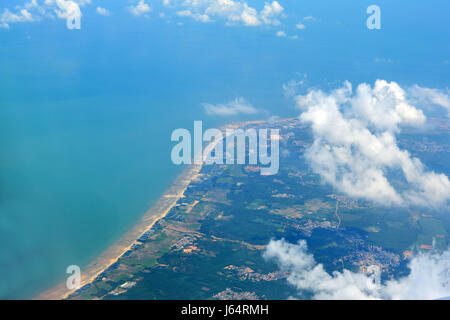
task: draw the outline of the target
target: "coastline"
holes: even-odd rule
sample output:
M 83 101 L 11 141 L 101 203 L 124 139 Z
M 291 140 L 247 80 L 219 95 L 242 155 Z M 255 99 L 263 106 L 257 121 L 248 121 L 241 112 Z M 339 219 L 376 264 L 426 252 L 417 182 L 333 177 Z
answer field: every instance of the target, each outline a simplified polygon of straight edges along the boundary
M 174 182 L 148 211 L 144 215 L 134 227 L 117 240 L 97 258 L 92 262 L 82 269 L 81 276 L 81 287 L 93 281 L 96 277 L 113 264 L 127 251 L 128 251 L 138 238 L 145 232 L 151 229 L 157 221 L 165 217 L 171 209 L 184 195 L 185 191 L 189 185 L 198 175 L 202 167 L 202 163 L 197 165 L 192 165 L 186 169 L 176 178 Z M 71 290 L 67 289 L 65 281 L 45 291 L 34 298 L 34 300 L 60 300 L 66 298 L 78 289 Z
M 213 141 L 203 148 L 201 164 L 192 164 L 179 175 L 172 184 L 157 201 L 143 216 L 133 227 L 117 240 L 97 258 L 81 270 L 81 283 L 79 288 L 94 281 L 97 276 L 103 272 L 113 264 L 126 252 L 131 249 L 132 246 L 141 235 L 151 229 L 157 221 L 164 218 L 177 203 L 180 198 L 184 197 L 184 193 L 192 181 L 198 177 L 208 154 L 219 142 L 224 140 L 228 136 L 225 132 L 221 140 Z M 66 298 L 78 289 L 67 289 L 65 280 L 57 285 L 47 290 L 33 298 L 33 300 L 61 300 Z M 229 124 L 221 128 L 221 132 L 227 129 L 236 129 L 248 124 L 265 122 L 263 119 L 256 121 L 250 121 L 239 123 Z

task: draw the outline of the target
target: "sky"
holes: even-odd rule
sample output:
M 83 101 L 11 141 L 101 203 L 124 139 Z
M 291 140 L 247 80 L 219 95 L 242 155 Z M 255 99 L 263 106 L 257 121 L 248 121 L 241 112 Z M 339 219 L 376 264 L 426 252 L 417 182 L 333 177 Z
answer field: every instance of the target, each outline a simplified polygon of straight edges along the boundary
M 317 101 L 333 98 L 338 106 L 336 113 L 346 123 L 358 121 L 361 130 L 370 129 L 396 137 L 405 124 L 420 124 L 428 115 L 429 106 L 435 107 L 439 116 L 447 117 L 449 110 L 450 55 L 448 1 L 328 1 L 144 0 L 3 0 L 0 5 L 0 241 L 0 272 L 9 275 L 8 281 L 0 284 L 0 297 L 30 297 L 64 278 L 67 264 L 84 265 L 106 248 L 136 221 L 169 185 L 180 169 L 170 162 L 170 133 L 177 128 L 192 128 L 193 120 L 203 120 L 206 126 L 217 126 L 237 120 L 300 116 L 305 123 L 313 126 L 319 122 L 314 116 Z M 421 166 L 403 154 L 396 144 L 373 140 L 397 151 L 398 157 L 391 162 L 373 163 L 364 152 L 344 160 L 332 154 L 332 160 L 341 175 L 334 175 L 318 166 L 317 156 L 324 146 L 347 142 L 326 140 L 327 133 L 316 127 L 317 148 L 310 152 L 311 164 L 333 186 L 354 196 L 360 182 L 354 170 L 341 172 L 345 166 L 363 159 L 367 169 L 398 167 L 410 177 L 411 188 L 403 193 L 394 190 L 378 199 L 375 183 L 372 201 L 390 201 L 396 205 L 408 205 L 422 193 L 428 194 L 427 203 L 447 204 L 446 192 L 436 193 L 440 186 L 445 188 L 448 178 Z M 399 120 L 387 126 L 385 120 L 373 122 L 375 114 L 358 113 L 359 99 L 363 94 L 376 96 L 380 104 Z M 366 9 L 375 3 L 381 9 L 381 29 L 368 29 Z M 377 96 L 376 79 L 385 80 L 377 86 L 404 97 L 395 102 Z M 345 93 L 345 102 L 352 107 L 345 111 L 338 90 L 348 88 L 349 82 L 353 90 Z M 67 27 L 67 17 L 80 18 L 80 26 L 73 29 Z M 397 106 L 403 102 L 416 116 L 414 121 Z M 425 190 L 419 186 L 428 176 L 437 182 Z M 382 181 L 385 177 L 374 172 L 374 181 Z M 363 91 L 356 91 L 362 83 L 368 83 Z M 317 100 L 307 100 L 308 94 Z

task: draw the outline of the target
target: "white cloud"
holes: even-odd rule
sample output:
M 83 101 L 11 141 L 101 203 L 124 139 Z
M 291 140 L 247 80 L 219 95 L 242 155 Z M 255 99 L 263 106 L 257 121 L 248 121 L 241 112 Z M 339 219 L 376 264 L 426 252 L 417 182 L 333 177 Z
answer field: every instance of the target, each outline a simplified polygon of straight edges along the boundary
M 273 3 L 265 3 L 264 8 L 261 12 L 260 15 L 262 20 L 265 24 L 272 25 L 280 25 L 280 21 L 277 18 L 283 15 L 284 8 L 276 1 L 271 2 Z
M 101 15 L 106 16 L 110 16 L 111 14 L 111 12 L 107 9 L 99 6 L 96 8 L 96 12 Z
M 306 16 L 302 19 L 305 21 L 313 21 L 318 20 L 313 16 Z
M 446 92 L 442 90 L 436 89 L 427 88 L 418 86 L 419 85 L 415 85 L 409 89 L 408 93 L 411 98 L 413 102 L 426 107 L 430 106 L 439 106 L 446 109 L 450 117 L 450 101 L 449 90 Z
M 183 11 L 179 11 L 178 10 L 177 15 L 182 16 L 191 16 L 192 14 L 192 12 L 188 10 L 181 10 Z
M 409 263 L 410 274 L 397 280 L 391 280 L 381 283 L 379 279 L 379 269 L 375 266 L 369 269 L 372 273 L 366 274 L 358 272 L 353 272 L 345 269 L 341 272 L 336 271 L 330 274 L 324 269 L 323 265 L 316 262 L 312 254 L 308 253 L 306 241 L 302 240 L 295 244 L 290 244 L 283 239 L 270 241 L 264 253 L 264 257 L 269 260 L 275 260 L 281 269 L 289 274 L 287 281 L 298 289 L 300 297 L 306 291 L 312 294 L 312 299 L 342 299 L 346 300 L 359 299 L 436 299 L 450 296 L 450 251 L 439 254 L 419 254 L 412 257 Z
M 195 20 L 202 22 L 210 22 L 212 21 L 209 16 L 205 14 L 193 13 L 189 10 L 180 10 L 182 11 L 178 11 L 175 13 L 179 16 L 186 17 L 191 17 Z
M 374 61 L 376 63 L 378 63 L 391 64 L 395 62 L 391 59 L 381 58 L 375 58 Z
M 8 9 L 4 9 L 3 13 L 0 14 L 0 28 L 9 28 L 11 23 L 28 22 L 40 21 L 46 18 L 54 18 L 55 14 L 59 18 L 67 20 L 80 19 L 82 15 L 80 7 L 91 3 L 91 0 L 43 0 L 39 2 L 36 0 L 29 0 L 22 5 L 15 6 L 15 13 Z
M 151 7 L 143 0 L 139 0 L 139 2 L 135 5 L 130 5 L 128 8 L 128 9 L 131 13 L 132 14 L 136 16 L 141 16 L 148 17 L 147 12 L 148 14 L 151 10 Z
M 204 14 L 196 14 L 192 15 L 192 18 L 197 21 L 205 23 L 210 22 L 212 22 L 211 18 L 208 15 Z
M 258 19 L 257 12 L 256 10 L 252 8 L 245 5 L 240 17 L 245 26 L 257 26 L 261 24 L 260 20 Z M 234 17 L 230 20 L 232 21 Z
M 285 38 L 286 37 L 292 39 L 298 39 L 298 35 L 290 35 L 288 36 L 285 31 L 279 30 L 281 31 L 277 31 L 276 34 L 277 37 L 281 37 Z
M 31 8 L 38 7 L 38 5 L 37 0 L 31 0 L 27 2 L 26 2 L 24 6 L 25 6 L 25 8 L 29 9 Z
M 18 13 L 13 13 L 7 9 L 4 9 L 3 13 L 0 16 L 0 27 L 3 28 L 9 29 L 11 23 L 26 22 L 30 22 L 34 20 L 33 17 L 30 12 L 26 9 L 20 9 Z
M 280 25 L 280 19 L 285 17 L 284 9 L 278 1 L 266 2 L 260 12 L 259 12 L 245 1 L 229 0 L 164 0 L 163 5 L 167 8 L 174 9 L 176 15 L 190 18 L 203 23 L 207 23 L 221 20 L 227 25 L 240 25 L 249 26 L 272 25 Z M 16 10 L 5 9 L 0 15 L 0 28 L 9 28 L 11 23 L 34 21 L 39 20 L 44 17 L 53 17 L 53 14 L 62 19 L 75 19 L 80 20 L 82 13 L 80 7 L 91 3 L 91 0 L 42 0 L 39 5 L 37 0 L 29 0 L 22 6 L 15 6 Z M 136 16 L 142 16 L 148 18 L 148 13 L 153 10 L 146 0 L 129 0 L 132 4 L 127 7 L 130 12 Z M 110 12 L 105 8 L 98 6 L 95 11 L 101 15 L 110 15 Z M 31 9 L 37 12 L 30 12 Z
M 21 6 L 19 5 L 15 6 L 15 13 L 6 8 L 3 11 L 0 15 L 0 28 L 4 28 L 8 29 L 10 28 L 10 24 L 14 23 L 27 22 L 32 22 L 40 20 L 40 15 L 45 14 L 45 10 L 37 3 L 37 0 L 30 0 L 26 2 Z
M 244 98 L 240 97 L 230 102 L 223 104 L 211 105 L 213 104 L 202 104 L 207 114 L 211 115 L 226 116 L 231 116 L 241 114 L 255 114 L 260 112 L 255 108 L 248 102 Z
M 279 19 L 284 17 L 283 8 L 276 0 L 270 3 L 266 2 L 260 13 L 254 8 L 248 5 L 246 1 L 222 0 L 171 0 L 173 1 L 164 0 L 164 6 L 177 9 L 177 14 L 182 16 L 189 17 L 202 22 L 210 22 L 216 20 L 220 20 L 224 21 L 226 25 L 235 25 L 240 24 L 246 26 L 273 25 L 280 25 Z
M 58 8 L 54 10 L 58 17 L 64 19 L 77 19 L 81 18 L 82 13 L 81 12 L 80 7 L 78 3 L 73 1 L 65 0 L 55 0 L 55 2 Z M 83 1 L 80 4 L 89 3 L 91 1 L 87 2 Z
M 298 80 L 291 80 L 287 83 L 282 85 L 282 87 L 284 94 L 286 98 L 291 98 L 295 97 L 299 89 L 299 88 L 305 84 L 305 81 L 306 75 L 302 75 L 304 79 Z
M 313 171 L 320 175 L 324 181 L 351 197 L 371 200 L 377 203 L 388 205 L 414 205 L 438 207 L 446 205 L 450 199 L 450 181 L 446 175 L 426 170 L 420 160 L 412 157 L 407 151 L 399 148 L 396 141 L 396 134 L 400 132 L 401 126 L 422 126 L 426 120 L 422 111 L 409 104 L 404 90 L 396 83 L 377 80 L 373 88 L 366 84 L 359 84 L 354 94 L 350 83 L 346 82 L 343 87 L 328 93 L 317 90 L 311 90 L 305 95 L 297 95 L 296 102 L 302 112 L 299 118 L 302 122 L 311 125 L 314 138 L 312 146 L 307 149 L 305 156 Z M 401 189 L 395 186 L 388 175 L 390 171 L 400 172 L 408 186 Z
M 296 25 L 296 29 L 301 30 L 307 29 L 306 22 L 312 21 L 316 21 L 317 19 L 315 17 L 311 16 L 306 16 L 302 18 L 303 22 L 298 22 Z

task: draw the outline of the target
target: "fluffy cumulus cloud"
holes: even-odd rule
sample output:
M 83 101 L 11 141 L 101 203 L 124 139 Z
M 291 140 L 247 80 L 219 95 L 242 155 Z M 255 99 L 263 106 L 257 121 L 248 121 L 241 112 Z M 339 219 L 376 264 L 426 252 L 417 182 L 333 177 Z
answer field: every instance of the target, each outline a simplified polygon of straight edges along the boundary
M 302 240 L 295 244 L 288 243 L 284 240 L 271 240 L 263 254 L 266 259 L 275 261 L 283 271 L 288 274 L 287 281 L 298 289 L 300 297 L 305 297 L 305 292 L 314 299 L 344 299 L 348 300 L 357 299 L 438 299 L 450 296 L 450 252 L 445 252 L 441 254 L 420 254 L 413 256 L 409 262 L 410 274 L 404 277 L 396 280 L 390 280 L 383 283 L 380 280 L 379 268 L 372 266 L 367 273 L 353 272 L 345 269 L 341 272 L 336 271 L 330 274 L 325 270 L 323 265 L 316 262 L 312 254 L 308 253 L 306 241 Z
M 234 100 L 224 104 L 219 104 L 215 105 L 211 104 L 203 104 L 206 113 L 210 115 L 225 116 L 231 116 L 241 114 L 255 114 L 259 112 L 259 111 L 243 98 L 241 97 Z
M 41 21 L 45 18 L 54 18 L 55 16 L 59 18 L 69 20 L 80 19 L 82 15 L 80 7 L 91 3 L 91 0 L 29 0 L 20 5 L 15 6 L 14 10 L 6 8 L 0 14 L 0 28 L 9 28 L 12 23 Z
M 128 9 L 132 15 L 133 14 L 135 16 L 141 16 L 148 17 L 148 13 L 151 11 L 151 7 L 143 0 L 139 0 L 137 3 L 129 6 Z
M 57 7 L 55 10 L 54 10 L 58 17 L 64 19 L 77 19 L 81 18 L 81 13 L 80 4 L 74 1 L 62 0 L 46 0 L 46 3 L 51 4 L 55 3 Z M 84 0 L 82 4 L 87 3 Z M 88 3 L 90 2 L 89 0 Z
M 248 5 L 245 1 L 225 0 L 164 0 L 164 5 L 169 8 L 173 8 L 179 16 L 183 16 L 190 17 L 201 22 L 211 22 L 217 20 L 223 20 L 228 25 L 235 25 L 239 24 L 247 26 L 272 25 L 280 25 L 280 18 L 284 17 L 284 8 L 276 1 L 266 2 L 263 8 L 259 12 L 254 8 Z
M 312 128 L 314 141 L 305 154 L 307 160 L 314 171 L 321 176 L 323 180 L 348 196 L 370 200 L 384 205 L 415 205 L 436 207 L 447 205 L 450 198 L 450 181 L 446 175 L 427 170 L 419 159 L 412 157 L 407 150 L 401 150 L 397 144 L 396 137 L 403 126 L 423 126 L 426 119 L 422 111 L 409 103 L 406 92 L 396 83 L 377 80 L 373 87 L 365 83 L 361 84 L 354 90 L 348 81 L 343 87 L 327 93 L 320 90 L 311 90 L 306 94 L 296 96 L 296 104 L 302 111 L 299 119 Z M 395 180 L 391 177 L 396 174 Z

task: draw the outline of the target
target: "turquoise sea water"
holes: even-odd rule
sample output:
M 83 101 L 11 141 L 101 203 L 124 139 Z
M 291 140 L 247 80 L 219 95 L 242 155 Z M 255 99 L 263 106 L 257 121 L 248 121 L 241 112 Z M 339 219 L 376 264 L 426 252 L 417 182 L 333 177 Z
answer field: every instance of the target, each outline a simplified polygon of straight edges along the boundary
M 157 3 L 149 19 L 132 17 L 124 9 L 124 1 L 100 2 L 115 13 L 109 18 L 96 15 L 94 5 L 83 8 L 83 25 L 80 31 L 68 31 L 62 19 L 12 25 L 10 30 L 0 29 L 0 275 L 0 298 L 30 298 L 64 279 L 66 266 L 74 264 L 84 266 L 133 225 L 164 191 L 181 170 L 170 162 L 170 133 L 178 127 L 192 128 L 193 120 L 203 120 L 206 126 L 218 126 L 224 123 L 248 118 L 216 118 L 205 115 L 201 103 L 223 103 L 242 96 L 256 107 L 268 111 L 252 118 L 297 115 L 292 102 L 284 97 L 282 84 L 299 77 L 297 73 L 307 74 L 308 85 L 325 88 L 333 87 L 344 80 L 372 83 L 377 78 L 397 81 L 406 86 L 417 83 L 423 86 L 444 88 L 449 86 L 449 23 L 442 6 L 449 7 L 444 1 L 435 1 L 435 5 L 413 4 L 406 1 L 378 1 L 382 9 L 383 29 L 375 33 L 365 28 L 365 10 L 370 2 L 334 1 L 280 1 L 288 14 L 281 27 L 226 27 L 220 21 L 207 25 L 185 19 L 182 25 L 159 18 Z M 295 30 L 295 24 L 308 14 L 318 18 L 302 32 Z M 277 38 L 274 32 L 282 28 L 289 34 L 299 33 L 300 39 Z M 17 2 L 8 0 L 0 5 L 1 10 Z M 257 8 L 262 7 L 262 2 L 248 1 Z

